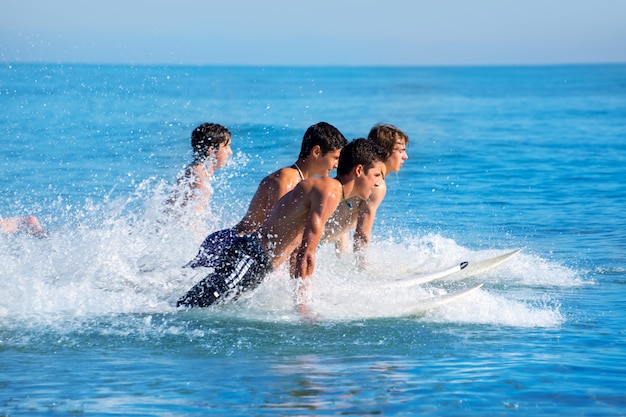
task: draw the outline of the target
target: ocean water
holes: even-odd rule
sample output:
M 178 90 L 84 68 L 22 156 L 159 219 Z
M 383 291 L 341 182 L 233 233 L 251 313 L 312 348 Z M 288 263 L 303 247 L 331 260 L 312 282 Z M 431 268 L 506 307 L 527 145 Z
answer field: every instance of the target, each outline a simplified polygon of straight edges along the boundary
M 0 216 L 36 215 L 49 232 L 46 238 L 0 234 L 0 415 L 317 415 L 572 415 L 593 416 L 626 415 L 626 182 L 626 65 L 422 68 L 289 68 L 4 64 L 0 68 Z M 232 305 L 184 311 L 174 308 L 175 300 L 201 278 L 201 272 L 180 269 L 195 254 L 204 234 L 233 225 L 243 214 L 261 177 L 295 160 L 305 128 L 322 120 L 337 126 L 348 139 L 366 136 L 374 122 L 394 123 L 410 136 L 409 158 L 401 171 L 387 177 L 388 194 L 378 214 L 364 272 L 357 270 L 351 253 L 339 259 L 329 245 L 320 248 L 308 305 L 319 315 L 317 322 L 303 321 L 294 310 L 294 284 L 283 269 L 275 272 L 261 286 Z M 206 120 L 226 125 L 234 135 L 232 163 L 214 175 L 211 208 L 201 216 L 202 231 L 191 226 L 189 215 L 168 219 L 162 205 L 179 172 L 191 160 L 190 130 Z M 473 262 L 517 248 L 523 252 L 495 268 L 463 281 L 442 280 L 408 290 L 384 285 L 413 273 L 435 271 L 465 260 Z M 464 298 L 425 312 L 409 313 L 428 298 L 480 284 L 484 287 Z

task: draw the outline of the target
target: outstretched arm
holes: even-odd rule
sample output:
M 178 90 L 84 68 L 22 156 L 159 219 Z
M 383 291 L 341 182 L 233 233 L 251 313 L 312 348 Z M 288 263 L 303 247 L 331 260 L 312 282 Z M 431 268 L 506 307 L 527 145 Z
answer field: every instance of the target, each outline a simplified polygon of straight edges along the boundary
M 341 257 L 348 253 L 349 247 L 350 234 L 348 230 L 341 234 L 335 242 L 335 251 L 337 255 Z
M 386 187 L 384 183 L 375 189 L 369 199 L 361 204 L 359 210 L 356 227 L 353 238 L 353 249 L 355 254 L 360 255 L 358 254 L 368 247 L 371 240 L 371 233 L 378 208 L 382 202 L 386 194 Z M 363 262 L 362 255 L 359 258 L 359 263 Z
M 315 256 L 318 244 L 321 238 L 326 223 L 336 208 L 340 200 L 340 191 L 329 187 L 319 189 L 313 189 L 310 193 L 309 211 L 303 233 L 302 240 L 296 251 L 296 257 L 293 277 L 298 278 L 306 278 L 313 274 L 315 266 Z
M 322 221 L 322 216 L 320 212 L 316 210 L 316 212 L 309 214 L 309 218 L 307 222 L 301 243 L 297 249 L 295 255 L 295 261 L 293 273 L 293 277 L 298 278 L 307 278 L 313 274 L 315 266 L 315 257 L 317 246 L 322 234 L 325 221 Z

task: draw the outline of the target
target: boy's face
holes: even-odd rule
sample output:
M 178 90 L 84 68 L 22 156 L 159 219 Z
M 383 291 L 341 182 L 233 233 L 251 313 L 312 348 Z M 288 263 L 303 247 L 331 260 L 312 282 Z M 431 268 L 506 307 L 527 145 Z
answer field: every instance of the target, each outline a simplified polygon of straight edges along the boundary
M 327 176 L 338 166 L 338 162 L 341 149 L 331 151 L 320 157 L 316 166 L 316 175 Z
M 211 148 L 216 162 L 216 168 L 223 168 L 227 163 L 230 157 L 232 156 L 233 152 L 231 148 L 231 142 L 230 137 L 228 140 L 220 144 L 217 149 Z
M 366 172 L 363 170 L 361 174 L 357 179 L 355 184 L 357 188 L 357 194 L 361 199 L 366 200 L 370 197 L 375 187 L 378 187 L 384 180 L 385 172 L 386 168 L 384 162 L 378 161 Z
M 385 164 L 388 172 L 397 172 L 403 167 L 404 161 L 408 159 L 408 156 L 406 150 L 406 145 L 405 141 L 400 139 L 396 141 L 392 152 L 389 156 Z

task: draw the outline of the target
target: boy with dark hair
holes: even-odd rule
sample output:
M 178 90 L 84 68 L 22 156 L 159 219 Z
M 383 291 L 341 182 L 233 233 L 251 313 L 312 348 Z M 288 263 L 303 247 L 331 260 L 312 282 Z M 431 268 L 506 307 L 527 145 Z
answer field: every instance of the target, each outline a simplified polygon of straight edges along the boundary
M 172 206 L 180 208 L 185 207 L 191 204 L 195 213 L 200 213 L 205 210 L 208 205 L 212 189 L 209 181 L 216 169 L 223 168 L 232 154 L 231 143 L 231 135 L 228 129 L 221 125 L 213 123 L 203 123 L 193 130 L 191 136 L 191 142 L 193 153 L 193 160 L 178 178 L 176 186 L 168 202 Z
M 309 178 L 300 182 L 276 204 L 266 220 L 255 233 L 235 238 L 219 257 L 215 271 L 199 282 L 177 302 L 177 306 L 190 307 L 203 307 L 226 300 L 236 299 L 243 291 L 252 289 L 259 285 L 265 276 L 283 263 L 291 255 L 290 275 L 295 278 L 307 278 L 313 274 L 315 266 L 315 253 L 326 222 L 340 203 L 354 197 L 365 200 L 384 179 L 384 164 L 386 154 L 379 146 L 365 139 L 356 139 L 342 149 L 337 170 L 337 177 L 333 179 L 326 176 Z

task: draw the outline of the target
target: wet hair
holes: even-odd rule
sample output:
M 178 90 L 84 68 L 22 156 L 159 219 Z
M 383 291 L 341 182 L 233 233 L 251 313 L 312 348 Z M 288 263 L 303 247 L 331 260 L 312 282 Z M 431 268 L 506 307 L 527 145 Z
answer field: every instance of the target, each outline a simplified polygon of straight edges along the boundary
M 347 140 L 337 128 L 325 122 L 320 122 L 309 127 L 306 131 L 303 137 L 299 158 L 307 158 L 315 146 L 320 146 L 322 156 L 328 153 L 342 148 L 347 144 Z
M 392 154 L 397 141 L 402 140 L 407 146 L 409 142 L 409 139 L 407 135 L 399 129 L 391 124 L 379 123 L 372 127 L 368 135 L 368 140 L 373 141 L 384 148 L 388 155 Z
M 228 129 L 221 125 L 213 123 L 204 123 L 193 129 L 191 136 L 191 143 L 194 155 L 194 160 L 200 162 L 206 158 L 208 150 L 212 147 L 216 149 L 218 148 L 220 144 L 228 143 L 231 139 L 231 135 Z
M 337 174 L 340 175 L 347 175 L 355 166 L 361 164 L 364 168 L 365 172 L 369 171 L 378 161 L 385 163 L 387 159 L 386 149 L 372 141 L 363 138 L 359 138 L 353 140 L 344 147 L 341 152 L 338 163 Z

